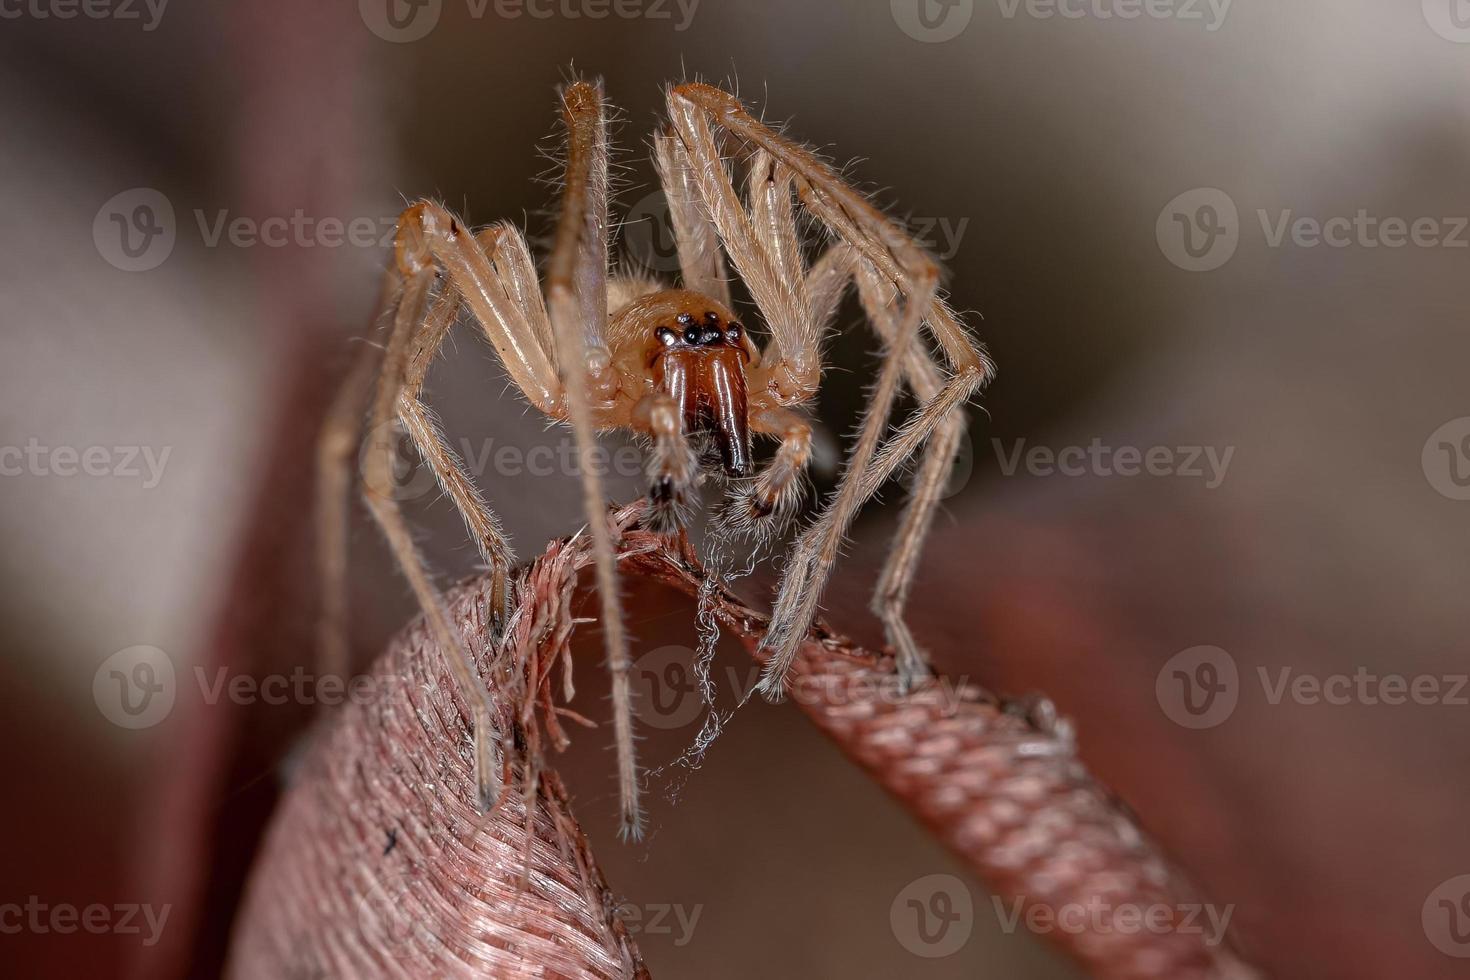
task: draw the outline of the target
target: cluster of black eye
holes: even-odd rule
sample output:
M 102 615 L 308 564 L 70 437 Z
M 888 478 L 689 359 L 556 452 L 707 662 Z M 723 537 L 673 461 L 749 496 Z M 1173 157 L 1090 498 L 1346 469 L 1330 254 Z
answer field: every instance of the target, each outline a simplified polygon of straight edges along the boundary
M 711 345 L 724 341 L 730 344 L 739 344 L 741 337 L 741 325 L 732 321 L 721 329 L 718 315 L 712 311 L 706 313 L 702 322 L 698 321 L 693 314 L 683 313 L 678 315 L 677 320 L 682 331 L 665 326 L 658 327 L 655 333 L 660 342 L 667 347 L 672 347 L 681 342 L 690 346 Z

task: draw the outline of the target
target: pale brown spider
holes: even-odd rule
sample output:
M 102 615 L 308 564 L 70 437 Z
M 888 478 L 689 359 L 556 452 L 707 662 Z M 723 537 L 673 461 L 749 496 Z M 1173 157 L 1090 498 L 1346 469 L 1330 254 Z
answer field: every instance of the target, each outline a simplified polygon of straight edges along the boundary
M 567 144 L 563 199 L 542 293 L 529 247 L 519 229 L 502 221 L 477 234 L 440 205 L 422 200 L 402 213 L 382 298 L 383 317 L 392 321 L 373 400 L 363 468 L 367 502 L 413 589 L 471 711 L 480 804 L 488 810 L 500 793 L 488 696 L 412 541 L 393 495 L 373 489 L 391 486 L 395 423 L 405 430 L 462 516 L 494 578 L 496 617 L 509 610 L 513 554 L 503 530 L 419 399 L 426 372 L 464 305 L 528 401 L 552 420 L 570 423 L 584 459 L 598 430 L 627 429 L 652 441 L 650 507 L 654 527 L 678 529 L 703 466 L 695 442 L 707 440 L 731 485 L 723 527 L 765 534 L 793 510 L 810 456 L 811 428 L 793 409 L 816 396 L 823 373 L 823 337 L 849 280 L 885 349 L 872 395 L 839 485 L 822 513 L 797 536 L 787 561 L 764 644 L 769 653 L 760 688 L 776 699 L 858 509 L 927 441 L 906 512 L 873 597 L 905 685 L 927 674 L 926 660 L 903 622 L 903 609 L 920 550 L 965 428 L 964 406 L 994 371 L 984 351 L 937 293 L 939 270 L 920 246 L 813 153 L 761 124 L 723 89 L 696 83 L 672 86 L 667 94 L 669 125 L 654 138 L 655 158 L 678 244 L 682 289 L 639 277 L 609 277 L 608 144 L 601 84 L 577 80 L 561 93 Z M 622 830 L 635 837 L 641 829 L 630 698 L 630 659 L 619 606 L 614 551 L 598 473 L 584 466 L 582 477 L 613 694 Z M 322 441 L 322 562 L 329 582 L 322 637 L 327 662 L 344 665 L 347 474 L 362 412 L 353 391 L 366 389 L 373 368 L 365 359 L 331 413 Z M 725 269 L 727 258 L 747 289 L 768 339 L 762 348 L 734 311 Z M 797 219 L 801 208 L 833 239 L 808 266 Z M 884 442 L 894 400 L 905 382 L 922 405 Z M 751 433 L 780 440 L 772 461 L 752 476 Z M 922 325 L 944 356 L 947 373 L 919 334 Z M 745 200 L 735 188 L 733 172 L 745 166 Z

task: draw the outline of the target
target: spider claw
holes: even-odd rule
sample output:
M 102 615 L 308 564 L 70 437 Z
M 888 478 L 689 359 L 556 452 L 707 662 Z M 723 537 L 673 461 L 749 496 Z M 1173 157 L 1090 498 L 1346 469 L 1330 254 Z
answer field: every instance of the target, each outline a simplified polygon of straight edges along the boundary
M 495 737 L 491 731 L 488 716 L 481 711 L 473 711 L 473 730 L 471 737 L 473 757 L 472 772 L 475 785 L 475 804 L 481 814 L 489 814 L 495 810 L 502 796 L 504 775 Z
M 897 674 L 898 694 L 905 697 L 922 689 L 934 676 L 933 672 L 925 663 L 900 663 L 897 668 Z
M 791 518 L 797 498 L 795 494 L 779 494 L 754 486 L 736 491 L 728 496 L 716 518 L 716 526 L 720 533 L 736 538 L 763 541 L 779 535 Z
M 784 702 L 786 695 L 786 678 L 782 675 L 767 671 L 755 685 L 755 689 L 769 703 L 776 704 Z
M 668 535 L 676 533 L 685 526 L 687 514 L 692 507 L 692 495 L 688 485 L 677 482 L 671 475 L 659 475 L 652 483 L 648 492 L 649 507 L 647 525 L 658 534 Z
M 488 622 L 488 635 L 492 646 L 500 646 L 508 634 L 509 623 L 514 603 L 514 588 L 509 576 L 504 569 L 496 568 L 493 573 L 487 602 Z
M 505 640 L 508 635 L 508 616 L 503 610 L 491 605 L 488 623 L 488 638 L 492 647 L 499 647 Z
M 782 703 L 786 698 L 788 682 L 790 677 L 789 658 L 781 655 L 787 639 L 785 632 L 781 627 L 774 624 L 759 644 L 758 654 L 766 657 L 760 678 L 754 688 L 769 703 Z
M 625 806 L 620 815 L 618 835 L 623 842 L 637 843 L 643 839 L 645 829 L 642 814 L 636 807 L 629 807 Z

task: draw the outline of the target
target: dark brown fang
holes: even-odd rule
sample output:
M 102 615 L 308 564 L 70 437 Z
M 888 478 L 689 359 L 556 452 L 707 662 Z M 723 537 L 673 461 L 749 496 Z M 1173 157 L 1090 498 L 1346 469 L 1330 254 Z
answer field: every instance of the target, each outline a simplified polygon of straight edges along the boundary
M 685 431 L 690 433 L 704 431 L 713 434 L 725 474 L 732 476 L 747 476 L 752 469 L 748 416 L 747 392 L 742 350 L 731 347 L 707 347 L 696 349 L 671 349 L 657 360 L 656 381 L 680 406 Z
M 737 477 L 749 476 L 752 467 L 747 410 L 747 394 L 743 369 L 737 357 L 718 356 L 710 360 L 710 375 L 713 391 L 713 419 L 722 462 L 727 475 Z

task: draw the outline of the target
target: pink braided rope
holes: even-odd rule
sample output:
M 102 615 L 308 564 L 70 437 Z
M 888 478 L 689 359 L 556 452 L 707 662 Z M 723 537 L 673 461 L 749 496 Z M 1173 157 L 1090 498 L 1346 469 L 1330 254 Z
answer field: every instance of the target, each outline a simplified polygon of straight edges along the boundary
M 487 580 L 474 580 L 450 595 L 451 608 L 501 705 L 500 731 L 517 733 L 506 752 L 507 789 L 496 812 L 481 818 L 472 808 L 468 731 L 452 682 L 420 621 L 395 640 L 370 674 L 386 692 L 342 711 L 313 746 L 272 828 L 236 928 L 230 974 L 239 980 L 288 976 L 607 977 L 647 976 L 554 773 L 541 767 L 544 741 L 563 741 L 552 700 L 554 666 L 566 663 L 576 572 L 592 560 L 584 535 L 553 543 L 525 574 L 504 648 L 492 652 L 485 617 Z M 1023 917 L 1069 909 L 1089 909 L 1085 928 L 1051 928 L 1045 935 L 1097 977 L 1125 980 L 1197 980 L 1256 976 L 1216 936 L 1190 925 L 1200 903 L 1185 880 L 1078 759 L 1072 731 L 1046 700 L 1003 704 L 973 685 L 939 682 L 904 696 L 895 690 L 891 659 L 862 650 L 819 625 L 800 651 L 791 680 L 794 698 L 810 719 L 968 864 L 1000 899 L 1017 904 Z M 650 577 L 704 600 L 722 625 L 756 652 L 766 619 L 723 588 L 709 585 L 691 556 L 636 525 L 641 504 L 616 511 L 624 575 Z M 1124 920 L 1146 910 L 1157 919 Z M 536 818 L 527 826 L 527 797 Z

